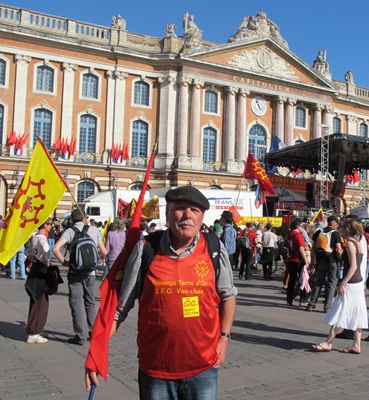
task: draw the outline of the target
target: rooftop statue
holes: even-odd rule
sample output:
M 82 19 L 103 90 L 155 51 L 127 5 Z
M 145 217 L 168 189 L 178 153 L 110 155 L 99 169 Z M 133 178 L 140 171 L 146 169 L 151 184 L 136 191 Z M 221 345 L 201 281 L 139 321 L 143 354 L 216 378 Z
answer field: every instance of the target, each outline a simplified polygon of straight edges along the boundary
M 186 47 L 188 48 L 192 48 L 200 46 L 200 42 L 202 37 L 202 30 L 199 29 L 194 21 L 194 16 L 192 15 L 188 15 L 190 14 L 186 11 L 182 19 L 184 32 L 183 38 L 185 39 Z

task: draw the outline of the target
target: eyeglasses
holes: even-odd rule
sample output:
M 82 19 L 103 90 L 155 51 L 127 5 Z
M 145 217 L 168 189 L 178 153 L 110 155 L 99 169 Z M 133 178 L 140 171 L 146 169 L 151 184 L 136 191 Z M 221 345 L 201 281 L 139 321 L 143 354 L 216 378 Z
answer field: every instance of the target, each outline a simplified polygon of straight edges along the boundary
M 47 223 L 44 225 L 52 225 L 52 223 Z

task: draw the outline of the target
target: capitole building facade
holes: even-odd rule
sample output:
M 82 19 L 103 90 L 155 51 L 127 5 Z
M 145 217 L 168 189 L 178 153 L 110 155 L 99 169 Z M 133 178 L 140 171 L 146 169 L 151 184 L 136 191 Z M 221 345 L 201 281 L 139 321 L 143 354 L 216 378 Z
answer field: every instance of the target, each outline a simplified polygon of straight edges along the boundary
M 349 70 L 342 81 L 334 80 L 330 73 L 326 52 L 321 50 L 311 66 L 291 52 L 277 25 L 262 11 L 255 16 L 246 16 L 224 45 L 202 40 L 202 31 L 187 12 L 183 15 L 183 26 L 179 30 L 172 22 L 163 27 L 164 37 L 146 36 L 127 30 L 129 23 L 118 14 L 112 18 L 110 28 L 12 7 L 0 6 L 0 136 L 2 149 L 0 157 L 0 213 L 4 214 L 11 202 L 28 165 L 37 137 L 41 138 L 70 189 L 63 198 L 56 211 L 59 216 L 71 207 L 75 200 L 79 202 L 99 191 L 115 188 L 136 189 L 140 187 L 154 143 L 158 140 L 158 151 L 149 182 L 150 188 L 169 187 L 191 184 L 198 188 L 245 189 L 251 184 L 241 179 L 249 150 L 258 159 L 269 150 L 272 136 L 276 136 L 288 146 L 322 137 L 322 126 L 329 126 L 330 133 L 339 132 L 368 137 L 369 103 L 369 89 L 355 86 L 353 73 Z M 346 189 L 347 200 L 353 207 L 363 196 L 363 189 L 357 185 Z M 24 140 L 20 149 L 6 144 L 12 131 Z M 313 178 L 307 171 L 304 178 Z

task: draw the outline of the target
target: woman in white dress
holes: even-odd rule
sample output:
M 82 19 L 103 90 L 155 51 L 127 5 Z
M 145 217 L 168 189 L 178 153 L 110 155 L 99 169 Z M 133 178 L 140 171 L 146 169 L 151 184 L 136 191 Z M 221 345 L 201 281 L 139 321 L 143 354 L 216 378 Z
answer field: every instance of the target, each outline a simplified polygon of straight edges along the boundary
M 347 242 L 341 258 L 344 265 L 343 276 L 337 289 L 337 295 L 326 315 L 324 321 L 331 326 L 327 339 L 323 342 L 312 347 L 317 351 L 331 351 L 334 337 L 344 329 L 354 330 L 354 340 L 353 345 L 339 351 L 343 353 L 349 353 L 360 354 L 361 350 L 361 335 L 362 329 L 368 329 L 368 320 L 364 289 L 364 281 L 360 272 L 360 266 L 363 255 L 363 251 L 359 241 L 363 234 L 363 229 L 361 223 L 353 219 L 346 219 L 340 225 L 340 232 L 342 236 L 346 238 Z

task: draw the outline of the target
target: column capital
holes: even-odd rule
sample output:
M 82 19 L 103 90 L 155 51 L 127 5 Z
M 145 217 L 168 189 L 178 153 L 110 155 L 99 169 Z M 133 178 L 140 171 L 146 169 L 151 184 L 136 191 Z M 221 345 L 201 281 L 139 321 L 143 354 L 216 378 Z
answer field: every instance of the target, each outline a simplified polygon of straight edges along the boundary
M 298 101 L 294 98 L 290 97 L 287 99 L 287 104 L 292 105 L 290 106 L 295 106 L 297 102 Z
M 287 97 L 285 96 L 277 96 L 275 99 L 275 101 L 276 103 L 283 104 L 287 101 Z
M 71 63 L 63 62 L 61 66 L 62 70 L 66 72 L 73 72 L 77 70 L 79 65 Z
M 204 86 L 205 83 L 204 80 L 198 79 L 193 79 L 192 83 L 193 89 L 199 89 Z
M 325 104 L 324 109 L 327 113 L 332 114 L 334 113 L 334 106 L 330 104 L 327 105 L 326 106 Z
M 14 59 L 17 64 L 27 64 L 31 62 L 32 58 L 29 56 L 19 54 L 15 54 Z
M 192 80 L 192 79 L 185 75 L 182 75 L 182 74 L 178 76 L 177 80 L 177 84 L 180 86 L 188 87 L 191 84 Z
M 354 115 L 347 115 L 347 121 L 350 122 L 357 122 L 358 120 L 358 118 Z
M 228 86 L 227 89 L 227 94 L 234 96 L 236 95 L 239 90 L 239 88 L 234 86 Z
M 245 98 L 250 94 L 250 90 L 245 88 L 240 88 L 238 92 L 240 97 L 244 97 Z
M 158 82 L 161 84 L 167 81 L 169 85 L 173 86 L 177 81 L 177 80 L 176 76 L 170 75 L 166 75 L 158 78 Z
M 319 103 L 318 103 L 316 104 L 315 104 L 313 108 L 315 112 L 316 111 L 320 112 L 324 109 L 324 105 Z
M 126 72 L 118 70 L 114 70 L 114 74 L 113 74 L 115 78 L 115 79 L 120 80 L 124 80 L 128 78 L 129 74 Z

